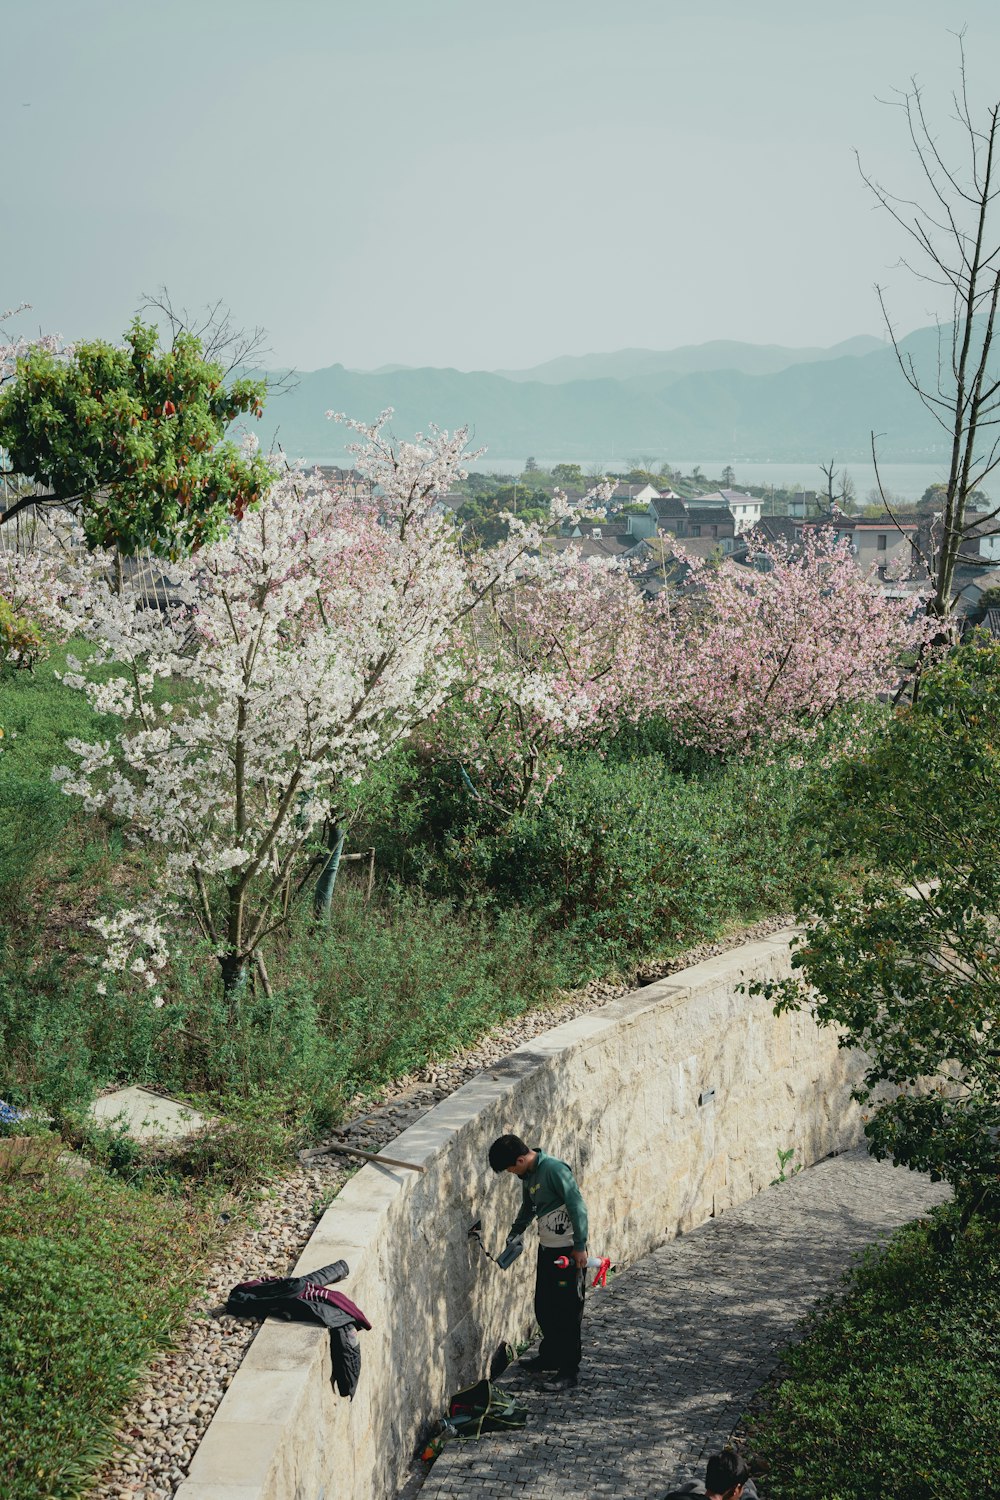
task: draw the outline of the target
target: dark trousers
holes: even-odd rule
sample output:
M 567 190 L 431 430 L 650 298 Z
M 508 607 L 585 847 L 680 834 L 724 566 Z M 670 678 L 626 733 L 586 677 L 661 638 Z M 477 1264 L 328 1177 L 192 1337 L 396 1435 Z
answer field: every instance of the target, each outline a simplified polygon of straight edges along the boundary
M 560 1268 L 555 1263 L 558 1258 L 572 1255 L 571 1249 L 540 1247 L 538 1251 L 534 1304 L 534 1314 L 542 1335 L 538 1358 L 545 1366 L 566 1373 L 576 1373 L 581 1359 L 581 1331 L 585 1293 L 585 1272 L 577 1269 L 572 1262 L 568 1267 Z

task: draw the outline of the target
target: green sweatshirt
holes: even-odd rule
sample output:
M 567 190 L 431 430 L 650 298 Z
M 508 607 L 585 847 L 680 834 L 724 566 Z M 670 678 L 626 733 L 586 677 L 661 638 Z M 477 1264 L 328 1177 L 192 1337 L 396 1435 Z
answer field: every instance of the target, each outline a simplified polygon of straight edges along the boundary
M 574 1249 L 583 1250 L 587 1248 L 588 1228 L 587 1211 L 572 1171 L 566 1163 L 548 1155 L 539 1148 L 532 1148 L 538 1150 L 535 1167 L 522 1178 L 522 1206 L 512 1226 L 511 1236 L 521 1236 L 534 1218 L 539 1220 L 539 1244 L 555 1247 L 572 1245 Z

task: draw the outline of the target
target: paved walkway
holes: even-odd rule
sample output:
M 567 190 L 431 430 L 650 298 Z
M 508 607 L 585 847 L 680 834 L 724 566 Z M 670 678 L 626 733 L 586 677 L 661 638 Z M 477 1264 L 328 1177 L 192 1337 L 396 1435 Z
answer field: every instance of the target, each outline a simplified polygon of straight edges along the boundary
M 663 1247 L 613 1279 L 607 1291 L 588 1298 L 580 1386 L 572 1392 L 548 1393 L 515 1366 L 501 1381 L 529 1394 L 530 1422 L 522 1433 L 499 1434 L 445 1448 L 419 1491 L 419 1500 L 461 1496 L 471 1500 L 581 1500 L 604 1495 L 626 1500 L 660 1496 L 678 1481 L 703 1476 L 705 1457 L 728 1439 L 755 1390 L 768 1378 L 801 1317 L 820 1295 L 833 1288 L 860 1248 L 946 1197 L 945 1190 L 910 1172 L 873 1161 L 861 1150 L 819 1164 Z

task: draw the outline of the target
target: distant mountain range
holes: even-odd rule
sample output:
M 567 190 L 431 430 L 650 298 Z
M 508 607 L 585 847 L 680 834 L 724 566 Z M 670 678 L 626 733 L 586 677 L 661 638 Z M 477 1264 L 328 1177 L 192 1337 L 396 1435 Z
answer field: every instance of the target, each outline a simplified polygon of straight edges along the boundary
M 879 451 L 886 461 L 938 460 L 946 449 L 946 437 L 905 382 L 891 347 L 868 335 L 825 349 L 794 349 L 720 341 L 668 351 L 630 350 L 557 359 L 529 370 L 497 372 L 391 366 L 365 373 L 337 365 L 300 375 L 295 389 L 269 397 L 260 434 L 266 443 L 274 433 L 287 454 L 315 462 L 343 463 L 349 434 L 324 419 L 331 408 L 370 421 L 386 406 L 394 407 L 393 429 L 402 437 L 435 424 L 446 429 L 469 425 L 475 446 L 487 445 L 490 458 L 629 462 L 642 455 L 664 460 L 696 456 L 731 461 L 859 461 L 869 456 L 871 430 L 880 434 Z M 927 327 L 908 336 L 901 346 L 931 381 L 937 374 L 938 330 Z
M 883 341 L 868 335 L 861 335 L 828 348 L 788 348 L 777 345 L 758 345 L 722 340 L 665 351 L 626 349 L 611 353 L 560 357 L 524 370 L 499 370 L 492 372 L 511 380 L 559 384 L 571 381 L 607 378 L 626 380 L 643 376 L 731 371 L 752 375 L 774 374 L 794 365 L 868 354 L 884 348 Z

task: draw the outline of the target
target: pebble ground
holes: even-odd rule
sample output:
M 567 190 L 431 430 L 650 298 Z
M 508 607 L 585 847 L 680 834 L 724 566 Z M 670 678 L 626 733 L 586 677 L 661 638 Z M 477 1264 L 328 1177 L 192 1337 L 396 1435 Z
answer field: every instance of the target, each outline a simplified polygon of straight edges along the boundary
M 402 1494 L 422 1500 L 582 1500 L 609 1495 L 621 1500 L 649 1500 L 692 1478 L 703 1478 L 706 1458 L 729 1439 L 756 1391 L 772 1374 L 799 1321 L 820 1296 L 831 1291 L 862 1248 L 943 1200 L 948 1193 L 919 1175 L 875 1161 L 861 1150 L 828 1159 L 666 1245 L 614 1278 L 606 1291 L 589 1295 L 584 1325 L 584 1361 L 577 1389 L 555 1393 L 514 1366 L 499 1382 L 522 1392 L 530 1407 L 529 1423 L 522 1432 L 490 1435 L 476 1442 L 449 1444 L 424 1478 L 416 1471 Z

